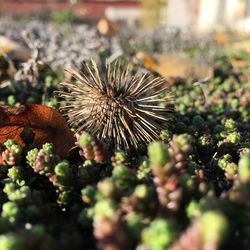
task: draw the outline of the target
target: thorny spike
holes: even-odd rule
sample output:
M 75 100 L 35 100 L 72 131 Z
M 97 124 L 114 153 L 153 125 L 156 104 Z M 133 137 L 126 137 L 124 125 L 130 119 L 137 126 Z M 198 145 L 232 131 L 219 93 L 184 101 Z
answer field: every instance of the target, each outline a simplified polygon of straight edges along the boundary
M 89 64 L 84 64 L 84 72 L 68 71 L 72 76 L 72 82 L 62 82 L 60 85 L 68 91 L 58 91 L 57 96 L 61 98 L 61 108 L 67 117 L 70 125 L 78 127 L 76 131 L 78 133 L 86 131 L 100 139 L 109 143 L 116 147 L 127 149 L 130 147 L 136 147 L 141 143 L 146 143 L 159 138 L 160 131 L 164 128 L 163 124 L 168 118 L 168 112 L 172 110 L 166 106 L 172 98 L 161 97 L 167 93 L 166 87 L 162 86 L 165 80 L 159 77 L 155 78 L 149 74 L 142 75 L 138 72 L 132 77 L 129 65 L 123 68 L 120 63 L 116 61 L 106 65 L 106 71 L 104 76 L 101 75 L 95 62 L 92 60 Z

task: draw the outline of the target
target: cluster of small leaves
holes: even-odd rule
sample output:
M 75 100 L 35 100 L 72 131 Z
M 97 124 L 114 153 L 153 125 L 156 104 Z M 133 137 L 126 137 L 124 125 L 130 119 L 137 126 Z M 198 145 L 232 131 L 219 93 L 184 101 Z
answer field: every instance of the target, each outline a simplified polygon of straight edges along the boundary
M 121 151 L 114 153 L 106 163 L 100 163 L 92 159 L 91 163 L 81 155 L 78 160 L 74 159 L 62 160 L 55 154 L 52 144 L 46 143 L 40 150 L 35 148 L 18 156 L 22 168 L 10 165 L 5 162 L 1 169 L 7 169 L 1 178 L 3 184 L 1 204 L 2 208 L 0 220 L 1 232 L 0 245 L 9 249 L 15 249 L 17 243 L 20 249 L 35 249 L 36 244 L 43 241 L 44 249 L 69 249 L 71 243 L 75 249 L 98 247 L 103 250 L 113 248 L 120 249 L 168 249 L 231 249 L 231 242 L 227 244 L 226 237 L 232 237 L 233 242 L 237 242 L 244 247 L 248 247 L 247 236 L 249 232 L 249 222 L 240 217 L 232 220 L 241 207 L 245 217 L 249 208 L 248 201 L 250 197 L 249 189 L 250 181 L 250 154 L 246 153 L 241 155 L 237 164 L 238 173 L 232 181 L 231 189 L 218 192 L 214 180 L 208 175 L 217 174 L 217 178 L 226 178 L 219 174 L 225 166 L 224 161 L 229 162 L 234 160 L 226 155 L 219 160 L 218 173 L 205 173 L 205 180 L 199 177 L 192 167 L 197 160 L 195 167 L 198 170 L 198 162 L 194 153 L 200 144 L 187 134 L 174 135 L 169 143 L 155 142 L 148 147 L 148 156 L 140 154 L 137 160 Z M 205 182 L 210 185 L 207 192 L 202 193 L 199 185 Z M 6 141 L 4 152 L 13 145 L 19 146 L 12 141 Z M 141 178 L 137 171 L 145 171 L 147 178 Z M 95 139 L 85 133 L 84 137 L 88 137 L 90 142 Z M 242 234 L 240 239 L 236 232 L 240 229 Z M 171 152 L 178 149 L 177 155 Z M 175 205 L 180 205 L 179 210 Z M 60 228 L 60 234 L 56 231 Z

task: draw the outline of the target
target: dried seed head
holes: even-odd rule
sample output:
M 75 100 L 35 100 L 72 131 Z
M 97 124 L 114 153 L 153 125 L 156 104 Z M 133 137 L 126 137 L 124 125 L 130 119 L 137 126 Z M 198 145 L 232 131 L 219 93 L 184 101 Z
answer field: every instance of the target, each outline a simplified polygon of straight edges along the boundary
M 60 83 L 67 91 L 58 91 L 57 95 L 63 99 L 61 102 L 61 110 L 64 111 L 70 125 L 77 128 L 77 133 L 81 133 L 82 131 L 86 131 L 100 139 L 113 146 L 127 149 L 130 147 L 136 147 L 141 143 L 146 143 L 158 139 L 164 122 L 167 121 L 167 113 L 171 110 L 167 106 L 169 99 L 162 96 L 168 92 L 163 86 L 165 80 L 156 76 L 156 78 L 149 74 L 143 74 L 138 73 L 132 76 L 129 67 L 123 69 L 117 61 L 106 66 L 104 76 L 101 75 L 95 63 L 93 61 L 83 65 L 83 71 L 79 73 L 73 70 L 68 71 L 72 77 L 72 81 Z

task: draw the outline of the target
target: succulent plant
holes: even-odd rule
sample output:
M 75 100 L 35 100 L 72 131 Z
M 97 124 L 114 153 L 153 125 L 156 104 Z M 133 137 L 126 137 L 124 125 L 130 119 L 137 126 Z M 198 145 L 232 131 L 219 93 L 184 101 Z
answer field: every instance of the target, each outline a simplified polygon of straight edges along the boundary
M 22 240 L 16 234 L 8 233 L 10 234 L 5 234 L 0 236 L 0 245 L 2 249 L 7 250 L 24 250 L 24 244 Z
M 107 217 L 102 217 L 98 216 L 94 217 L 94 234 L 96 238 L 98 241 L 98 245 L 99 249 L 107 250 L 112 249 L 118 249 L 122 250 L 131 249 L 131 241 L 129 241 L 128 234 L 121 215 L 116 213 L 115 213 L 111 219 L 105 218 Z
M 7 165 L 11 166 L 18 165 L 16 164 L 20 163 L 22 155 L 22 148 L 12 140 L 9 140 L 4 143 L 6 144 L 4 144 L 6 148 L 2 153 L 3 163 L 4 161 Z
M 1 216 L 6 219 L 10 221 L 9 222 L 14 224 L 15 223 L 17 222 L 20 217 L 20 209 L 17 203 L 9 201 L 10 202 L 7 202 L 3 205 L 2 210 Z
M 242 182 L 250 183 L 250 154 L 248 153 L 249 154 L 244 154 L 241 158 L 239 162 L 239 177 Z
M 45 143 L 42 148 L 43 149 L 40 149 L 38 153 L 37 153 L 36 149 L 32 150 L 30 153 L 28 158 L 27 158 L 31 165 L 34 162 L 34 163 L 35 164 L 31 166 L 37 174 L 38 173 L 42 175 L 51 176 L 54 174 L 54 168 L 56 164 L 57 164 L 59 160 L 59 156 L 55 154 L 54 149 L 54 147 L 52 143 Z M 35 161 L 34 161 L 34 157 L 35 157 Z
M 104 150 L 104 145 L 98 140 L 97 140 L 87 132 L 83 132 L 80 136 L 79 134 L 78 140 L 76 144 L 81 148 L 80 155 L 87 159 L 85 160 L 93 160 L 100 163 L 105 161 L 106 155 L 105 148 Z
M 156 250 L 163 250 L 168 248 L 173 242 L 177 236 L 177 231 L 176 224 L 175 226 L 172 222 L 162 219 L 156 219 L 151 223 L 149 227 L 144 229 L 142 233 L 142 241 L 149 249 Z
M 228 227 L 229 225 L 227 220 L 224 215 L 216 211 L 209 211 L 204 213 L 201 217 L 195 220 L 180 237 L 169 249 L 172 250 L 187 250 L 192 249 L 196 250 L 203 249 L 209 249 L 214 250 L 219 249 L 220 244 L 224 241 L 228 232 Z

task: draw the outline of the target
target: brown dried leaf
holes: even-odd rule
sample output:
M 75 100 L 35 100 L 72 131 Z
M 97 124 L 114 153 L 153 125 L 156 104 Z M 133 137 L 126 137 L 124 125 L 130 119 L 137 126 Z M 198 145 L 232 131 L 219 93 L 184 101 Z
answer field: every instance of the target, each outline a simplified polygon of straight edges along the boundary
M 31 53 L 29 49 L 24 47 L 16 42 L 4 36 L 0 36 L 0 55 L 3 53 L 11 53 L 15 59 L 22 61 L 25 61 L 29 59 L 31 55 Z
M 196 80 L 205 79 L 203 78 L 211 77 L 213 73 L 213 68 L 204 63 L 199 63 L 192 59 L 176 55 L 154 55 L 154 59 L 148 55 L 144 54 L 139 54 L 139 59 L 143 59 L 144 65 L 145 67 L 158 73 L 162 76 L 167 79 L 172 78 L 181 78 L 185 79 L 186 78 L 191 77 Z
M 34 134 L 34 142 L 35 147 L 41 147 L 43 143 L 49 142 L 53 143 L 55 147 L 56 153 L 63 157 L 67 155 L 68 152 L 74 145 L 75 138 L 74 140 L 73 132 L 69 129 L 65 120 L 61 114 L 56 110 L 46 106 L 42 105 L 28 105 L 17 107 L 12 107 L 4 106 L 0 107 L 0 144 L 3 144 L 6 140 L 11 139 L 15 140 L 20 146 L 24 147 L 25 143 L 23 140 L 21 135 L 25 128 L 31 129 Z M 1 157 L 0 160 L 1 163 Z

